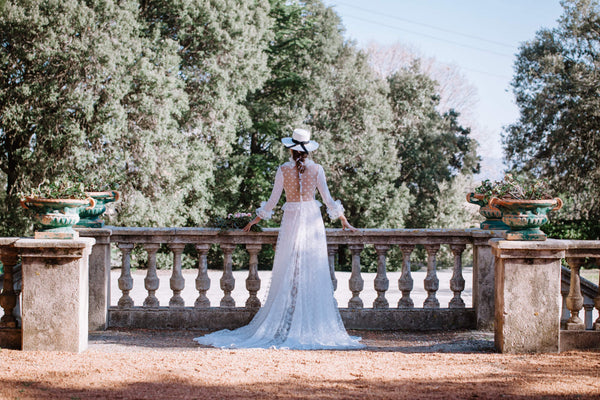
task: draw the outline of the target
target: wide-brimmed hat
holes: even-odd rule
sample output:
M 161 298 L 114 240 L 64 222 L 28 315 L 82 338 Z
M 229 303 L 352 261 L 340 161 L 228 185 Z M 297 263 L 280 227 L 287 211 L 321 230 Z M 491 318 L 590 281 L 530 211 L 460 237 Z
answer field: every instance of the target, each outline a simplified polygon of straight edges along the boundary
M 307 153 L 315 150 L 320 146 L 316 141 L 310 140 L 311 133 L 307 130 L 303 129 L 295 129 L 293 132 L 292 137 L 288 137 L 281 139 L 282 142 L 286 148 Z

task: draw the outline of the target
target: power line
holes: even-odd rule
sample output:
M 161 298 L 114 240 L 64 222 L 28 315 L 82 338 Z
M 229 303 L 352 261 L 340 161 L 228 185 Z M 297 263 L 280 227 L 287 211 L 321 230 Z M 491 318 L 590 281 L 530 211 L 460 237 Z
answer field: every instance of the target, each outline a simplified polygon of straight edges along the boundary
M 436 40 L 452 44 L 456 46 L 467 48 L 503 57 L 511 58 L 514 56 L 503 53 L 501 53 L 491 50 L 485 49 L 478 47 L 465 44 L 446 39 L 440 38 L 435 36 L 417 32 L 391 25 L 381 23 L 381 22 L 371 20 L 346 14 L 343 17 L 347 17 L 365 22 L 379 26 L 381 26 L 396 30 L 410 33 Z
M 513 45 L 492 40 L 484 38 L 479 36 L 467 34 L 460 32 L 431 25 L 414 21 L 404 18 L 392 15 L 386 14 L 360 7 L 348 4 L 343 2 L 338 2 L 347 7 L 352 8 L 376 15 L 405 22 L 416 25 L 425 27 L 443 32 L 449 33 L 467 38 L 473 39 L 509 48 L 516 50 L 518 48 Z

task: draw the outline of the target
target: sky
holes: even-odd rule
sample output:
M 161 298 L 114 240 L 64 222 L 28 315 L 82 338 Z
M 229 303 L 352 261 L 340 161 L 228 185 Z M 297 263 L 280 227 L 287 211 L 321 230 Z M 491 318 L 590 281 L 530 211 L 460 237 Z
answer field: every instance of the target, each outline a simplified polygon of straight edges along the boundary
M 558 0 L 327 0 L 323 0 L 327 6 L 332 6 L 341 18 L 346 31 L 346 38 L 356 41 L 357 45 L 364 48 L 372 41 L 384 46 L 400 43 L 414 49 L 425 58 L 433 57 L 441 63 L 457 66 L 469 83 L 476 87 L 478 100 L 472 114 L 477 126 L 473 134 L 480 144 L 479 153 L 482 157 L 482 170 L 477 179 L 501 179 L 505 167 L 502 163 L 501 132 L 504 127 L 518 120 L 519 114 L 510 86 L 510 82 L 514 72 L 513 67 L 520 44 L 535 38 L 536 32 L 543 28 L 552 28 L 558 25 L 557 21 L 563 10 Z

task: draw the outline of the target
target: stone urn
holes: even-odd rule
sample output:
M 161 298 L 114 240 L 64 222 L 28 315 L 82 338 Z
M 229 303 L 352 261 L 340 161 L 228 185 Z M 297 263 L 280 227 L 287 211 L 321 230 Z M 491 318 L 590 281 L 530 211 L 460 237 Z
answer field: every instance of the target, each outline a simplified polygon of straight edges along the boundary
M 120 197 L 120 193 L 116 191 L 101 191 L 99 192 L 87 192 L 85 193 L 96 201 L 96 205 L 92 208 L 81 207 L 79 210 L 79 215 L 80 219 L 76 226 L 76 227 L 95 228 L 101 228 L 104 226 L 104 222 L 102 216 L 106 210 L 106 204 L 118 201 Z
M 549 221 L 548 216 L 548 211 L 556 211 L 563 207 L 563 203 L 560 198 L 537 200 L 525 200 L 507 199 L 491 198 L 489 204 L 498 208 L 502 214 L 502 221 L 511 228 L 505 235 L 506 240 L 524 240 L 529 241 L 533 240 L 542 241 L 547 239 L 546 234 L 539 228 Z
M 40 227 L 35 233 L 35 238 L 58 239 L 71 239 L 77 237 L 77 232 L 73 230 L 73 226 L 79 222 L 79 209 L 84 208 L 91 209 L 96 205 L 96 201 L 90 197 L 83 199 L 51 199 L 32 197 L 27 196 L 21 200 L 21 206 L 26 209 L 31 210 L 34 214 L 34 220 Z
M 509 226 L 506 225 L 502 220 L 502 215 L 501 211 L 497 208 L 492 206 L 485 200 L 485 196 L 483 194 L 471 192 L 467 194 L 467 201 L 472 204 L 480 205 L 479 213 L 486 219 L 480 225 L 480 229 L 493 230 L 509 230 Z

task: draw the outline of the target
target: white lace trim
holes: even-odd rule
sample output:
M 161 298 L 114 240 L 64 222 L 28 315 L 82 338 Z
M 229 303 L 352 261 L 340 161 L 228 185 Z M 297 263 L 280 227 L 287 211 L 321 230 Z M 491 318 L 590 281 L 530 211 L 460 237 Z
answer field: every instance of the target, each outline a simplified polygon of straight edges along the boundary
M 273 210 L 269 211 L 266 211 L 265 209 L 265 205 L 266 207 L 267 203 L 268 202 L 265 201 L 261 202 L 261 207 L 256 210 L 256 214 L 262 219 L 264 220 L 268 220 L 272 218 L 273 212 Z
M 344 214 L 344 210 L 345 210 L 340 200 L 336 200 L 331 206 L 327 208 L 327 212 L 330 218 L 330 219 L 334 220 L 339 218 Z

